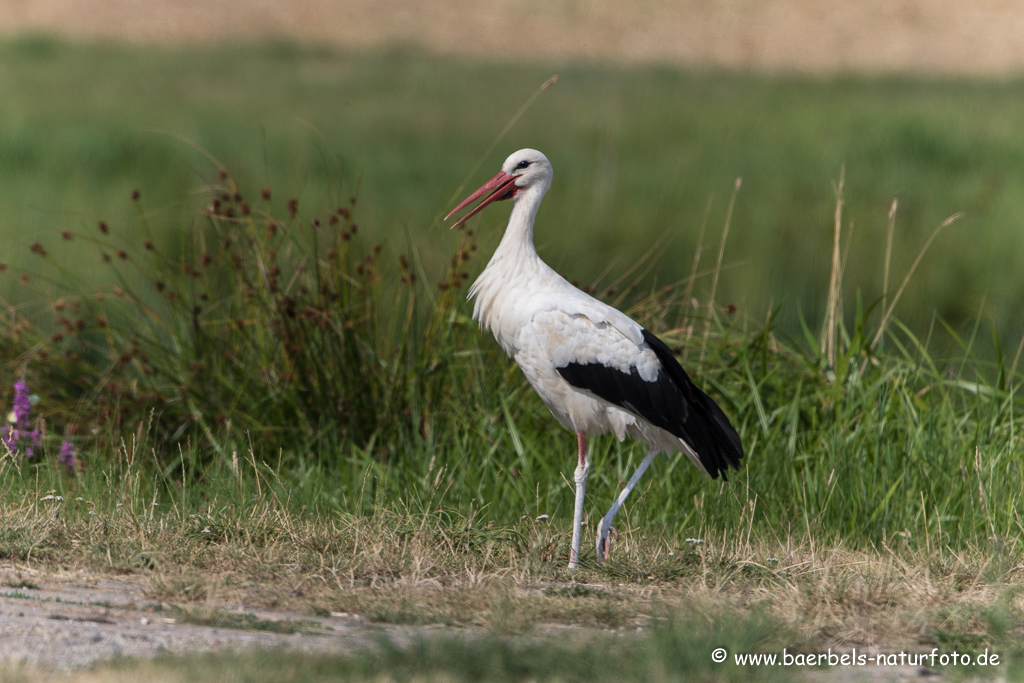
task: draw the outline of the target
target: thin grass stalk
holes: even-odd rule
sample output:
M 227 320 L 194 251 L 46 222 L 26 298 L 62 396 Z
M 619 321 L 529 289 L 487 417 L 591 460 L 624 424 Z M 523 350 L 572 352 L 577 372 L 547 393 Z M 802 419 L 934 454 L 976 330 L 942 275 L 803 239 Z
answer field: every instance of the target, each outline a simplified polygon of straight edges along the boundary
M 887 243 L 884 263 L 881 308 L 883 312 L 887 310 L 887 299 L 889 292 L 889 279 L 892 249 L 894 235 L 895 217 L 898 205 L 898 200 L 894 198 L 891 205 L 888 217 Z
M 691 308 L 692 295 L 697 275 L 697 271 L 703 250 L 703 243 L 713 198 L 709 196 L 705 209 L 701 223 L 698 238 L 694 252 L 692 265 L 686 288 L 684 292 L 683 301 L 684 310 Z M 687 345 L 683 354 L 684 359 L 688 357 L 689 345 Z M 688 339 L 692 334 L 692 327 L 689 327 L 687 334 Z M 692 306 L 696 310 L 697 306 Z
M 1023 333 L 1017 348 L 1011 368 L 1007 376 L 1008 382 L 1011 381 L 1014 375 L 1023 351 L 1024 351 L 1024 335 Z
M 730 227 L 735 201 L 742 184 L 742 178 L 738 177 L 734 182 L 734 189 L 730 199 L 724 224 L 716 265 L 714 272 L 711 291 L 708 302 L 708 316 L 704 328 L 700 359 L 701 364 L 706 354 L 707 343 L 709 338 L 711 322 L 715 317 L 714 305 L 718 282 Z
M 962 213 L 956 213 L 944 220 L 934 231 L 921 249 L 903 280 L 890 305 L 884 312 L 882 320 L 870 345 L 870 349 L 875 349 L 878 343 L 884 335 L 891 320 L 894 309 L 926 252 L 942 230 L 962 217 Z
M 822 346 L 827 364 L 830 369 L 834 370 L 836 366 L 837 342 L 837 332 L 838 322 L 841 317 L 841 284 L 842 280 L 840 246 L 843 199 L 843 193 L 845 178 L 845 163 L 841 168 L 840 177 L 835 190 L 836 201 L 834 216 L 834 234 L 831 271 L 826 313 L 825 327 L 823 335 Z
M 452 195 L 445 204 L 446 208 L 454 205 L 462 194 L 469 179 L 474 176 L 480 167 L 515 124 L 532 105 L 544 91 L 558 82 L 561 78 L 556 74 L 548 78 L 530 97 L 510 119 L 502 130 L 495 138 L 476 163 L 466 175 L 466 179 L 455 189 Z M 440 215 L 435 222 L 440 222 Z

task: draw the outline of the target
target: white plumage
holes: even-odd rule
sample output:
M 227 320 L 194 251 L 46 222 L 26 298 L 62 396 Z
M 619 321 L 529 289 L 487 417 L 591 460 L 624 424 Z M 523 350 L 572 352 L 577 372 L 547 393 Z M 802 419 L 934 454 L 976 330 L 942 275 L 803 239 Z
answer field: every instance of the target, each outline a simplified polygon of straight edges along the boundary
M 727 467 L 737 468 L 743 451 L 734 429 L 714 402 L 694 386 L 663 343 L 623 313 L 577 289 L 540 259 L 533 245 L 533 225 L 540 203 L 552 180 L 552 168 L 546 157 L 536 150 L 523 149 L 508 157 L 499 173 L 449 213 L 449 217 L 489 191 L 485 199 L 451 227 L 458 225 L 493 201 L 512 198 L 516 201 L 504 236 L 489 263 L 470 289 L 469 297 L 475 300 L 473 317 L 493 333 L 500 346 L 514 359 L 547 407 L 560 423 L 578 434 L 579 462 L 575 475 L 576 501 L 570 567 L 577 567 L 584 492 L 589 468 L 585 435 L 613 432 L 621 441 L 627 435 L 650 443 L 650 452 L 598 528 L 597 545 L 599 563 L 609 554 L 612 518 L 653 459 L 660 452 L 682 451 L 699 468 L 715 477 Z

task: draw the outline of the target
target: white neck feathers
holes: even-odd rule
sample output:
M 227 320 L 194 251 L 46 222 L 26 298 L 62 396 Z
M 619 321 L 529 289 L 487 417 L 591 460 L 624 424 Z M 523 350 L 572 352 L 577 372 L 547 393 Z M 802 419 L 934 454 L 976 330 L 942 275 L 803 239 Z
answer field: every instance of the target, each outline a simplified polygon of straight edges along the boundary
M 537 183 L 526 188 L 518 193 L 504 236 L 487 266 L 471 287 L 468 298 L 475 301 L 473 316 L 484 327 L 492 330 L 499 342 L 508 349 L 500 334 L 498 325 L 502 301 L 516 290 L 526 287 L 532 282 L 553 272 L 537 255 L 533 241 L 533 226 L 542 199 L 548 187 L 546 183 Z

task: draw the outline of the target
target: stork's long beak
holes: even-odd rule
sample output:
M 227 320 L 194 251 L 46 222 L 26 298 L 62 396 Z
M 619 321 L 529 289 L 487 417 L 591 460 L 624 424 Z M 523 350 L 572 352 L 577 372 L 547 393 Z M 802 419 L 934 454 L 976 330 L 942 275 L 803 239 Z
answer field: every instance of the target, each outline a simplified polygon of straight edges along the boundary
M 446 220 L 486 193 L 491 190 L 491 194 L 465 215 L 454 223 L 450 228 L 454 228 L 466 221 L 492 202 L 511 198 L 519 188 L 514 183 L 518 176 L 508 175 L 504 171 L 500 172 L 474 192 L 451 211 L 445 218 Z

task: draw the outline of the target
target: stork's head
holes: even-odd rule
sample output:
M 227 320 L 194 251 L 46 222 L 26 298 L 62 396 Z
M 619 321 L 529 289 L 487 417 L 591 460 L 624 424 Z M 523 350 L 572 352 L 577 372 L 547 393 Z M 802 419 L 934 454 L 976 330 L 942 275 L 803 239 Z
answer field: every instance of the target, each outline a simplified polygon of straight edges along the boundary
M 509 156 L 504 163 L 501 171 L 458 205 L 444 218 L 446 220 L 484 194 L 491 192 L 484 200 L 451 226 L 453 228 L 461 224 L 493 202 L 517 197 L 521 193 L 532 190 L 544 194 L 550 185 L 552 177 L 552 168 L 546 156 L 535 149 L 522 149 Z

